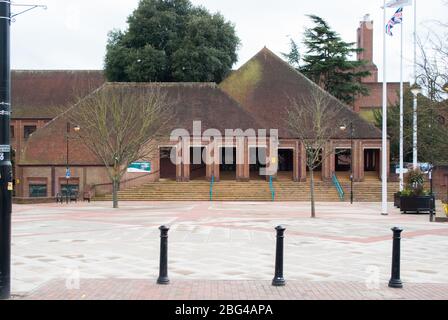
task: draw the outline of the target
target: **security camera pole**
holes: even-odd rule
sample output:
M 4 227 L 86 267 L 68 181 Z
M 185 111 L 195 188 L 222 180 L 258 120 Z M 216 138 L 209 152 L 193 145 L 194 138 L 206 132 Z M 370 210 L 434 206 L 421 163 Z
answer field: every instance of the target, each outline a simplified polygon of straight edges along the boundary
M 11 290 L 11 224 L 12 202 L 12 167 L 11 160 L 10 133 L 11 98 L 10 93 L 10 82 L 11 78 L 10 73 L 10 32 L 11 14 L 10 10 L 11 2 L 0 0 L 0 299 L 9 299 Z

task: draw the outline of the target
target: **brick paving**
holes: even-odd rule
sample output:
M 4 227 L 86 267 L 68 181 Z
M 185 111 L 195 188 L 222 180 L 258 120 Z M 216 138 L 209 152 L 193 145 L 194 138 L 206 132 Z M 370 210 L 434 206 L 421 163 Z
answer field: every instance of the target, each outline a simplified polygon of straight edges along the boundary
M 369 289 L 364 283 L 344 282 L 324 282 L 288 281 L 286 287 L 274 287 L 267 281 L 209 281 L 205 280 L 189 281 L 176 281 L 166 286 L 156 285 L 155 281 L 130 279 L 96 279 L 82 280 L 79 289 L 68 290 L 65 281 L 56 279 L 48 282 L 28 294 L 14 299 L 35 300 L 448 300 L 448 284 L 404 284 L 404 289 L 396 289 L 388 288 L 386 284 L 381 284 L 377 289 Z
M 260 284 L 256 289 L 259 296 L 276 294 L 280 297 L 288 297 L 290 288 L 271 292 L 270 283 L 273 276 L 275 251 L 275 226 L 282 224 L 286 226 L 285 251 L 285 275 L 292 289 L 297 282 L 297 297 L 305 297 L 300 290 L 304 284 L 309 283 L 314 296 L 330 292 L 339 286 L 338 298 L 362 296 L 367 282 L 387 283 L 390 277 L 392 237 L 391 227 L 400 226 L 404 228 L 402 244 L 402 279 L 407 289 L 431 286 L 448 285 L 448 223 L 430 223 L 427 215 L 402 215 L 390 203 L 390 216 L 381 216 L 379 203 L 348 204 L 344 203 L 318 203 L 317 208 L 317 219 L 309 219 L 309 203 L 251 203 L 187 202 L 177 203 L 147 202 L 122 202 L 119 210 L 110 209 L 110 203 L 82 203 L 67 205 L 46 204 L 40 205 L 13 205 L 12 290 L 14 294 L 26 295 L 56 279 L 80 278 L 82 290 L 92 281 L 106 281 L 110 279 L 126 279 L 132 283 L 152 284 L 151 280 L 158 275 L 159 250 L 160 240 L 158 227 L 163 224 L 169 225 L 169 273 L 173 283 L 172 290 L 182 283 L 202 283 L 206 291 L 199 291 L 204 299 L 226 292 L 225 297 L 244 297 L 255 282 Z M 195 291 L 181 286 L 179 296 L 194 297 Z M 234 283 L 244 283 L 243 292 L 236 291 Z M 356 294 L 349 288 L 352 283 L 360 288 Z M 164 290 L 156 287 L 148 291 Z M 221 281 L 214 285 L 209 281 Z M 113 286 L 115 281 L 104 285 Z

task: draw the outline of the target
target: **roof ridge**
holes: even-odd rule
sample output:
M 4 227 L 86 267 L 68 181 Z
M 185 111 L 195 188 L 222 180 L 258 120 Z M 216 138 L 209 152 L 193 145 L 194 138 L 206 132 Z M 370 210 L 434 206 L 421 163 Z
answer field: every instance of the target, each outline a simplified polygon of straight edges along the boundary
M 189 86 L 194 87 L 207 87 L 214 88 L 218 85 L 214 82 L 106 82 L 106 85 L 115 86 L 123 86 L 123 87 L 127 86 L 132 87 L 132 86 L 143 87 L 149 87 L 153 86 L 166 87 L 183 86 L 185 87 Z

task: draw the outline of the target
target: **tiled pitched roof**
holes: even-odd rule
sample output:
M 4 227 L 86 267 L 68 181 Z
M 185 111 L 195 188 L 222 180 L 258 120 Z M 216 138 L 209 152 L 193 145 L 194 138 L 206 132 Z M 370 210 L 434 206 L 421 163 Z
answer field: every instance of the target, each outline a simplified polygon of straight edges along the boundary
M 155 87 L 159 88 L 161 93 L 165 93 L 173 105 L 174 116 L 168 126 L 167 131 L 179 128 L 188 130 L 192 135 L 193 121 L 202 121 L 202 131 L 212 128 L 220 130 L 224 134 L 224 129 L 258 129 L 257 121 L 249 114 L 234 100 L 221 90 L 213 83 L 106 83 L 100 90 L 108 89 L 119 90 L 129 90 L 133 94 L 140 95 Z M 66 161 L 65 151 L 66 145 L 65 136 L 66 124 L 64 119 L 60 117 L 52 121 L 36 132 L 30 137 L 20 162 L 21 165 L 33 165 L 42 164 L 64 165 Z M 73 140 L 70 144 L 70 163 L 81 165 L 99 165 L 102 163 L 84 146 L 79 141 Z
M 300 102 L 309 95 L 314 87 L 318 87 L 302 74 L 298 72 L 268 49 L 264 48 L 250 60 L 238 70 L 234 72 L 218 86 L 225 91 L 243 106 L 248 112 L 254 116 L 259 123 L 267 129 L 279 129 L 280 138 L 297 138 L 286 127 L 286 109 L 293 98 Z M 334 125 L 338 128 L 340 124 L 337 119 L 345 119 L 354 122 L 355 138 L 362 139 L 381 139 L 381 131 L 371 124 L 364 120 L 350 108 L 335 98 L 329 95 L 335 110 L 341 110 L 334 116 Z M 349 132 L 338 132 L 334 139 L 348 138 Z
M 57 111 L 64 107 L 69 107 L 73 104 L 77 97 L 88 93 L 102 85 L 105 81 L 103 71 L 59 70 L 61 71 L 15 70 L 11 72 L 12 119 L 30 118 L 39 119 L 51 119 L 57 116 Z

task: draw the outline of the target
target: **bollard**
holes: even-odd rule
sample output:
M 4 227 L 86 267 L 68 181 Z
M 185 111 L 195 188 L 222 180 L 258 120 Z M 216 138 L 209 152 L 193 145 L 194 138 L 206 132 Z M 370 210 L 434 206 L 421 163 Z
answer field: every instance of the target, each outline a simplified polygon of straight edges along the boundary
M 393 234 L 393 241 L 392 264 L 392 273 L 391 278 L 389 282 L 389 287 L 394 288 L 402 288 L 403 286 L 402 282 L 400 278 L 400 250 L 401 234 L 403 230 L 403 229 L 396 227 L 392 228 Z
M 278 226 L 277 228 L 276 226 L 277 235 L 276 250 L 275 273 L 274 280 L 273 278 L 272 285 L 275 286 L 285 286 L 286 282 L 283 276 L 283 272 L 284 240 L 284 233 L 286 229 L 286 228 L 282 226 Z
M 169 227 L 165 226 L 162 226 L 158 229 L 161 231 L 160 256 L 159 277 L 156 284 L 166 285 L 169 284 L 170 281 L 168 277 L 168 235 Z

